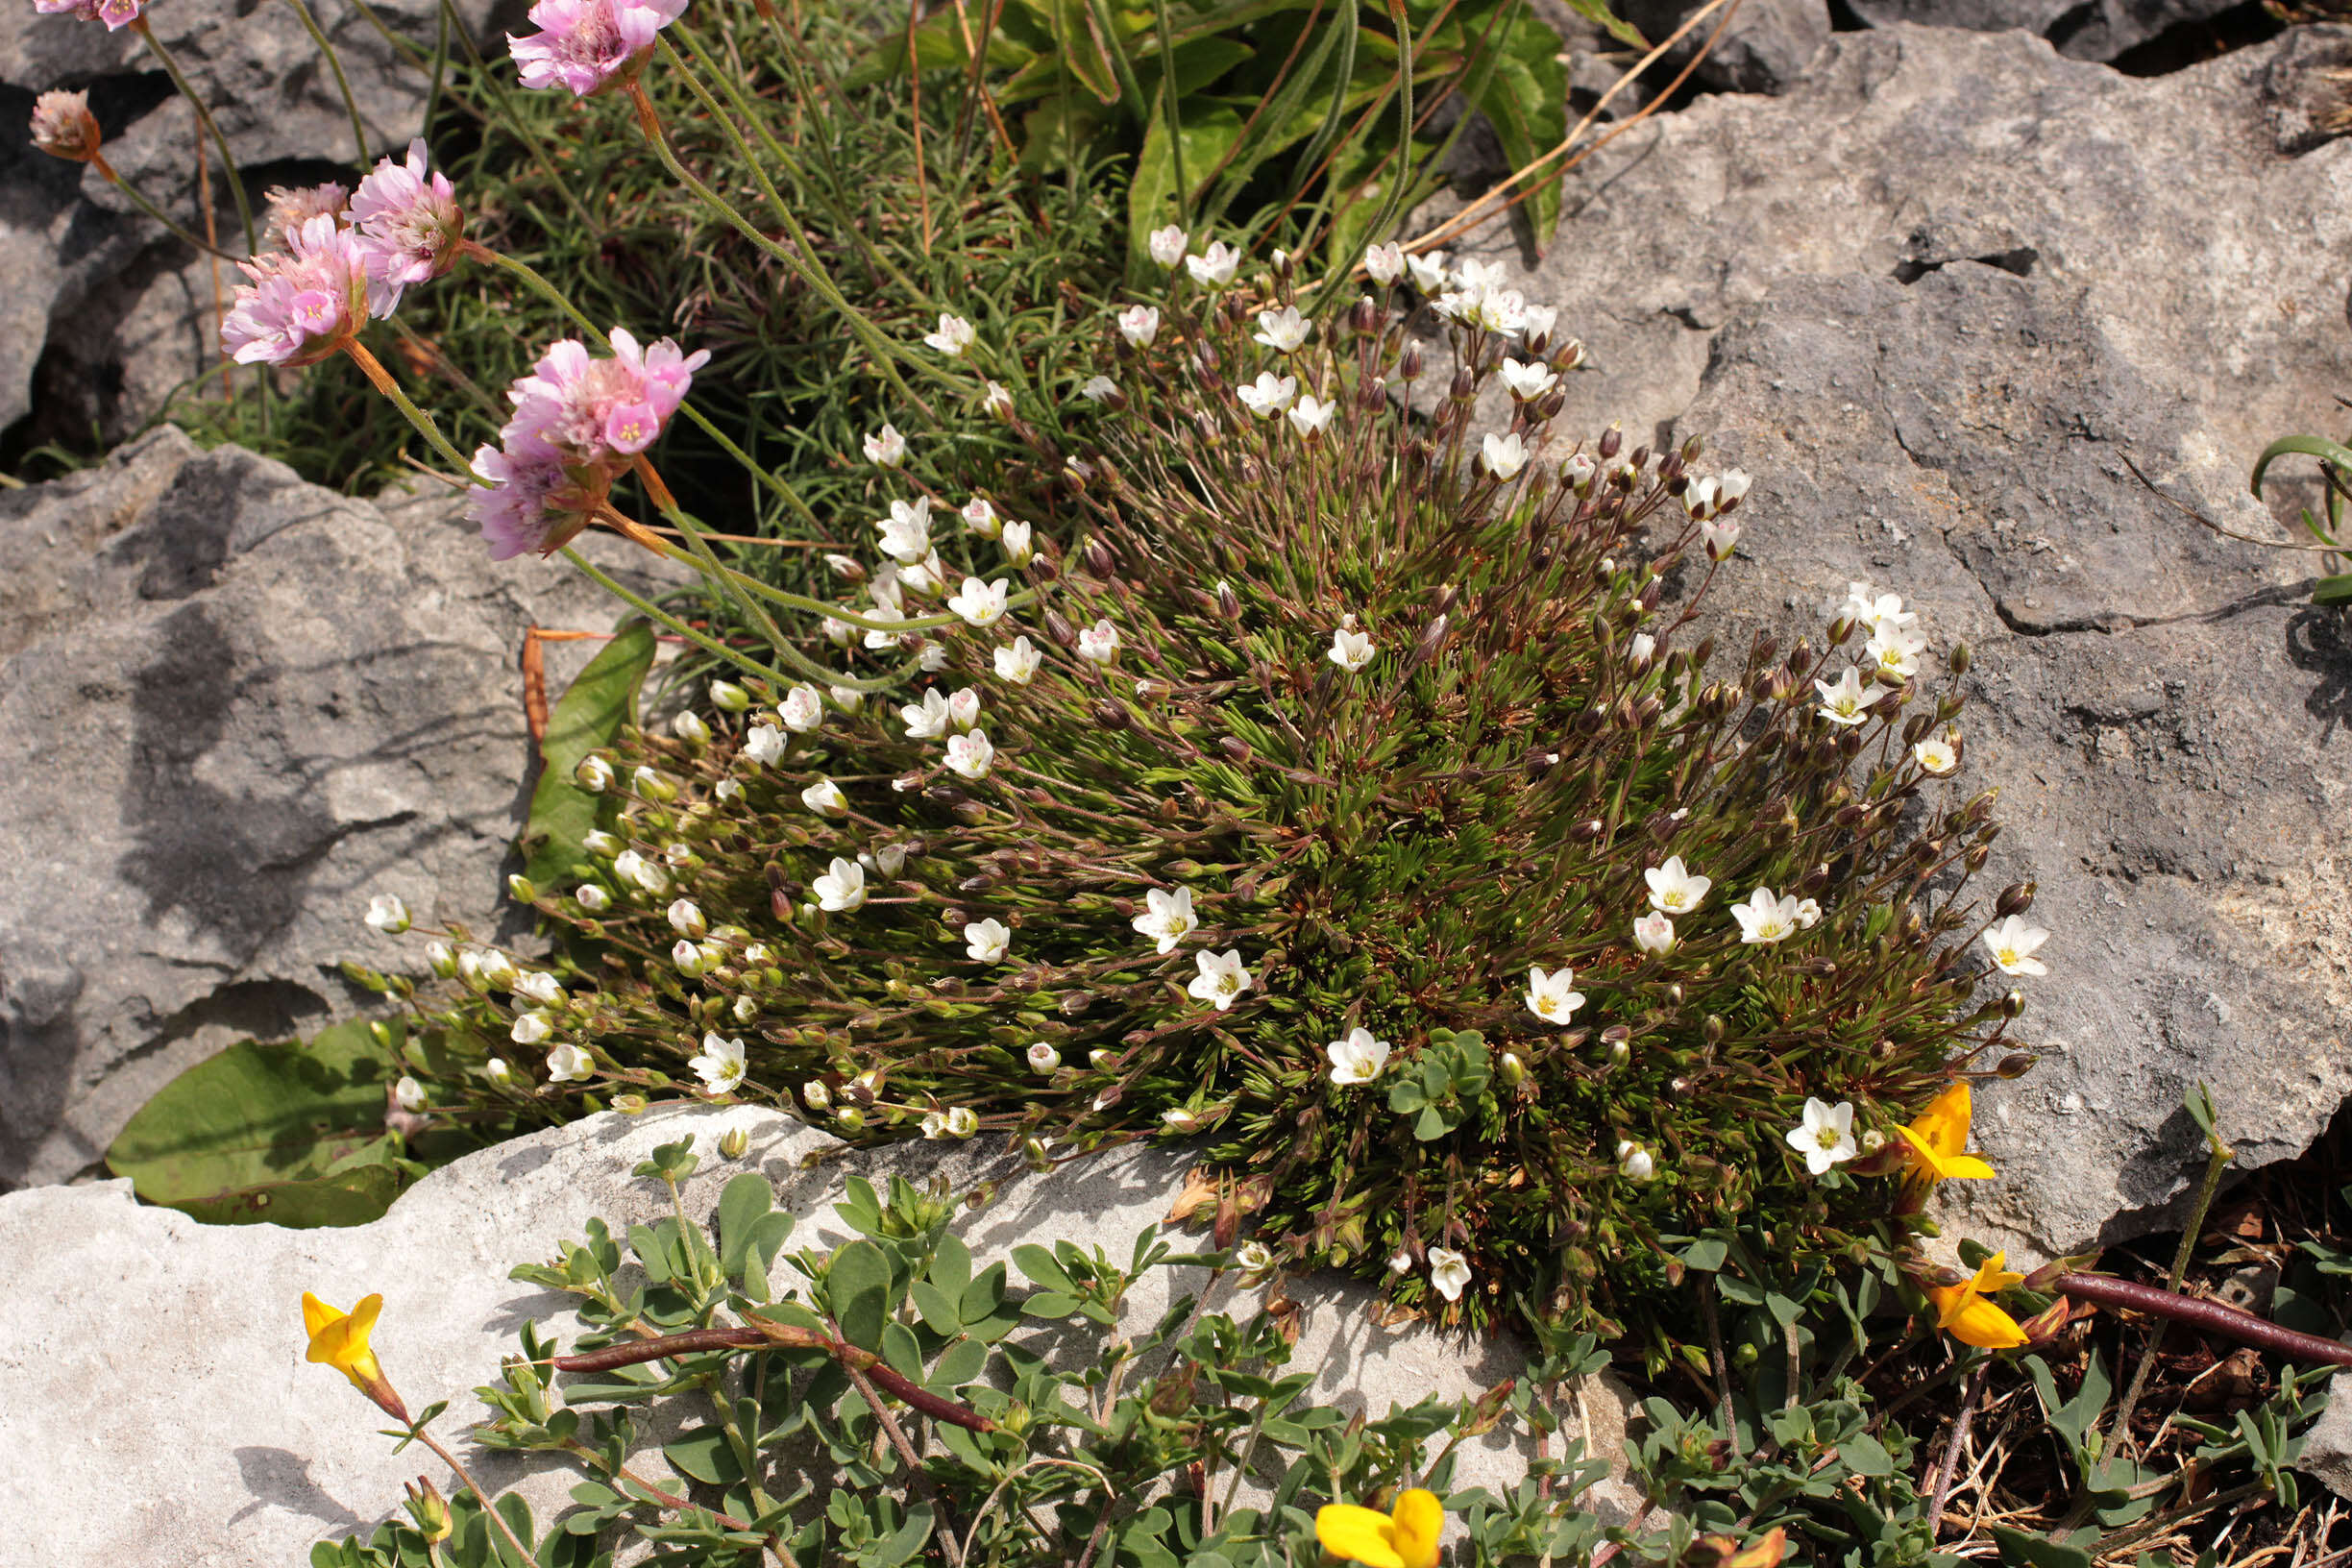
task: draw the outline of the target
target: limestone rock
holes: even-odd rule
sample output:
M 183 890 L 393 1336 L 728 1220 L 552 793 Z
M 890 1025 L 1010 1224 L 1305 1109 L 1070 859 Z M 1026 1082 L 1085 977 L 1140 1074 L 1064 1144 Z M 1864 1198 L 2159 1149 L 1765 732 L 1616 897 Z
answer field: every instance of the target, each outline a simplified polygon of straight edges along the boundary
M 2106 61 L 2175 27 L 2208 20 L 2231 9 L 2231 0 L 1850 0 L 1855 13 L 1873 27 L 1911 24 L 1989 32 L 2019 29 L 2044 36 L 2068 58 Z
M 1707 626 L 1732 650 L 1757 626 L 1816 638 L 1849 578 L 1866 579 L 1916 600 L 1939 656 L 1962 639 L 1976 652 L 1964 787 L 2000 786 L 2004 832 L 1984 888 L 2038 879 L 2034 920 L 2055 932 L 2016 1039 L 2046 1053 L 2034 1073 L 1979 1092 L 1979 1128 L 2002 1181 L 1950 1186 L 1974 1235 L 2048 1254 L 2157 1227 L 2201 1163 L 2180 1095 L 2204 1078 L 2247 1166 L 2299 1153 L 2351 1090 L 2352 941 L 2340 833 L 2352 649 L 2340 618 L 2307 607 L 2310 557 L 2219 540 L 2179 508 L 2258 536 L 2280 536 L 2243 487 L 2254 455 L 2278 433 L 2335 423 L 2330 394 L 2352 383 L 2340 260 L 2352 248 L 2352 147 L 2286 136 L 2276 105 L 2338 30 L 2312 29 L 2157 80 L 2061 61 L 2037 38 L 1901 27 L 1839 36 L 1788 97 L 1713 97 L 1619 138 L 1571 187 L 1560 239 L 1521 285 L 1591 345 L 1597 369 L 1571 378 L 1566 430 L 1583 434 L 1622 417 L 1629 444 L 1705 437 L 1704 468 L 1738 464 L 1756 477 L 1741 554 L 1716 579 Z
M 1738 92 L 1776 93 L 1789 91 L 1831 36 L 1832 24 L 1826 0 L 1744 0 L 1694 75 L 1708 86 Z M 1653 42 L 1664 40 L 1699 9 L 1703 0 L 1629 0 L 1623 14 Z M 1717 18 L 1712 16 L 1696 28 L 1658 69 L 1668 74 L 1680 69 L 1713 33 Z
M 10 810 L 0 817 L 0 1184 L 61 1181 L 88 1168 L 132 1112 L 172 1075 L 243 1034 L 274 1039 L 349 1014 L 357 997 L 335 972 L 340 960 L 415 968 L 420 956 L 358 923 L 370 893 L 398 893 L 424 921 L 465 921 L 487 934 L 501 921 L 502 864 L 527 800 L 529 753 L 515 659 L 527 624 L 602 630 L 615 621 L 611 600 L 559 565 L 490 563 L 447 493 L 380 506 L 308 486 L 281 465 L 231 447 L 205 453 L 168 427 L 63 481 L 0 496 L 0 774 L 9 780 Z M 591 649 L 574 642 L 549 670 L 556 692 Z
M 690 1213 L 706 1220 L 726 1179 L 741 1167 L 765 1173 L 799 1222 L 789 1246 L 828 1246 L 849 1237 L 832 1211 L 846 1174 L 947 1175 L 957 1191 L 987 1176 L 1001 1181 L 995 1202 L 957 1223 L 983 1266 L 1025 1239 L 1065 1238 L 1125 1259 L 1137 1233 L 1164 1213 L 1188 1161 L 1178 1152 L 1131 1149 L 1039 1177 L 964 1147 L 909 1146 L 844 1156 L 834 1139 L 772 1111 L 678 1106 L 630 1119 L 611 1113 L 473 1155 L 428 1177 L 374 1224 L 343 1231 L 201 1226 L 173 1212 L 136 1206 L 123 1182 L 0 1195 L 0 1248 L 12 1331 L 0 1348 L 0 1445 L 43 1458 L 0 1482 L 27 1560 L 136 1568 L 275 1568 L 304 1560 L 310 1541 L 367 1528 L 396 1510 L 400 1485 L 430 1461 L 374 1435 L 381 1419 L 331 1369 L 306 1364 L 298 1298 L 306 1288 L 342 1307 L 376 1289 L 387 1296 L 375 1348 L 413 1409 L 444 1395 L 453 1401 L 438 1431 L 456 1437 L 486 1414 L 467 1391 L 491 1376 L 527 1321 L 567 1339 L 578 1331 L 561 1296 L 506 1278 L 513 1264 L 545 1259 L 595 1215 L 622 1228 L 667 1213 L 667 1192 L 627 1173 L 654 1145 L 692 1135 L 706 1163 L 685 1188 Z M 1385 1412 L 1391 1404 L 1475 1394 L 1512 1373 L 1521 1359 L 1508 1343 L 1466 1346 L 1427 1330 L 1375 1327 L 1362 1286 L 1317 1277 L 1293 1287 L 1306 1308 L 1293 1365 L 1320 1370 L 1312 1398 Z M 521 1486 L 543 1522 L 568 1505 L 569 1471 L 456 1447 L 488 1486 Z M 1152 1323 L 1177 1293 L 1205 1287 L 1205 1270 L 1155 1270 L 1129 1297 L 1130 1322 Z M 1489 1439 L 1461 1455 L 1464 1484 L 1518 1479 L 1523 1461 Z M 1595 1433 L 1622 1441 L 1624 1408 L 1599 1385 L 1587 1390 Z M 746 1159 L 730 1165 L 713 1151 L 729 1128 L 749 1136 Z M 1213 1310 L 1250 1311 L 1228 1279 L 1207 1300 Z M 1624 1518 L 1623 1483 L 1604 1482 L 1605 1518 Z M 104 1384 L 108 1418 L 90 1421 L 92 1384 Z

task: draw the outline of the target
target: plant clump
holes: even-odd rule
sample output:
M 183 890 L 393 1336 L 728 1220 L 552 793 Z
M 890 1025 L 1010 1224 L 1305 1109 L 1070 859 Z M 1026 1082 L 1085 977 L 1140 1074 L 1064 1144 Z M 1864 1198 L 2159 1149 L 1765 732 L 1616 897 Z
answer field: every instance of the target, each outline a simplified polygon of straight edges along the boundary
M 1856 1247 L 1916 1200 L 1894 1131 L 2002 1036 L 2015 996 L 1977 1008 L 1979 936 L 2008 973 L 2038 972 L 2022 887 L 1981 912 L 1968 889 L 1995 833 L 1991 796 L 1958 788 L 1961 647 L 1938 662 L 1900 600 L 1856 583 L 1821 639 L 1720 655 L 1692 625 L 1736 545 L 1746 477 L 1699 472 L 1700 451 L 1568 445 L 1552 429 L 1582 350 L 1482 269 L 1415 259 L 1412 293 L 1320 311 L 1283 261 L 1251 283 L 1222 246 L 1190 255 L 1181 233 L 1164 245 L 1166 287 L 1111 322 L 1089 442 L 1065 451 L 1008 396 L 999 413 L 1060 479 L 1061 527 L 1036 527 L 894 466 L 875 556 L 836 564 L 862 586 L 810 650 L 914 677 L 899 695 L 722 684 L 665 734 L 632 730 L 579 770 L 604 814 L 561 885 L 521 889 L 588 956 L 551 974 L 526 974 L 494 949 L 437 950 L 471 990 L 441 1021 L 434 1109 L 550 1116 L 688 1092 L 790 1104 L 841 1134 L 1002 1138 L 1041 1164 L 1133 1139 L 1202 1139 L 1231 1210 L 1285 1262 L 1332 1262 L 1384 1281 L 1398 1305 L 1472 1325 L 1516 1311 L 1604 1325 L 1674 1278 L 1677 1240 L 1735 1222 L 1795 1261 Z M 1508 428 L 1482 431 L 1476 409 L 1490 384 L 1508 393 Z M 1366 259 L 1376 282 L 1402 279 L 1402 257 L 1380 246 Z M 1443 328 L 1451 365 L 1413 333 L 1425 319 Z

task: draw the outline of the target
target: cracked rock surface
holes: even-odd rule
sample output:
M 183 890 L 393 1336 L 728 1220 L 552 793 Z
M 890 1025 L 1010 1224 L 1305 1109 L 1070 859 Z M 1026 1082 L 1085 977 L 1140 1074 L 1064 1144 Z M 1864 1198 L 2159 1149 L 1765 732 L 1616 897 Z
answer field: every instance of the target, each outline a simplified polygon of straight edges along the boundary
M 232 447 L 206 453 L 167 427 L 71 478 L 0 496 L 0 775 L 10 782 L 0 823 L 0 1186 L 64 1181 L 89 1168 L 133 1111 L 179 1071 L 241 1037 L 282 1038 L 349 1015 L 359 996 L 335 972 L 345 958 L 383 968 L 418 960 L 358 921 L 371 893 L 400 894 L 422 923 L 458 920 L 486 934 L 499 924 L 506 849 L 528 797 L 530 755 L 516 660 L 527 625 L 601 629 L 614 624 L 612 601 L 566 569 L 533 561 L 493 566 L 448 494 L 370 503 L 306 484 L 283 466 Z M 594 645 L 554 644 L 548 678 L 556 693 Z M 604 562 L 635 572 L 613 541 Z
M 2033 920 L 2054 932 L 2015 1038 L 2044 1054 L 2032 1074 L 1980 1089 L 1978 1128 L 2001 1181 L 1949 1186 L 1971 1234 L 2046 1255 L 2158 1227 L 2202 1161 L 2180 1096 L 2194 1079 L 2212 1085 L 2245 1166 L 2299 1153 L 2352 1090 L 2352 926 L 2339 849 L 2352 716 L 2352 630 L 2306 603 L 2313 558 L 2219 539 L 2181 509 L 2265 538 L 2279 534 L 2243 486 L 2255 453 L 2278 433 L 2335 423 L 2330 394 L 2352 384 L 2343 261 L 2352 249 L 2352 143 L 2315 135 L 2306 65 L 2342 49 L 2345 30 L 2315 27 L 2156 81 L 2058 59 L 2039 38 L 1903 27 L 1838 37 L 1788 97 L 1711 99 L 1621 137 L 1570 187 L 1568 226 L 1524 287 L 1592 346 L 1596 370 L 1572 378 L 1567 430 L 1625 420 L 1629 443 L 1704 436 L 1707 467 L 1737 464 L 1756 477 L 1742 550 L 1708 599 L 1710 628 L 1734 650 L 1757 628 L 1816 638 L 1850 578 L 1914 600 L 1937 657 L 1964 639 L 1975 652 L 1962 788 L 2000 787 L 2003 831 L 1983 887 L 2037 879 Z
M 579 1333 L 566 1297 L 507 1277 L 516 1263 L 545 1261 L 599 1215 L 618 1234 L 670 1213 L 667 1191 L 628 1173 L 659 1144 L 692 1137 L 704 1163 L 683 1190 L 689 1214 L 706 1222 L 726 1181 L 746 1168 L 766 1175 L 797 1223 L 786 1250 L 829 1249 L 851 1236 L 833 1212 L 846 1177 L 945 1176 L 957 1193 L 995 1180 L 993 1202 L 960 1213 L 955 1229 L 984 1268 L 1023 1241 L 1065 1238 L 1125 1264 L 1138 1233 L 1164 1217 L 1191 1158 L 1183 1150 L 1129 1148 L 1041 1177 L 971 1145 L 911 1144 L 857 1152 L 786 1115 L 751 1107 L 675 1106 L 632 1118 L 612 1112 L 479 1152 L 429 1175 L 371 1225 L 336 1230 L 202 1226 L 174 1212 L 137 1206 L 124 1181 L 0 1194 L 0 1254 L 15 1266 L 8 1341 L 0 1346 L 0 1442 L 45 1462 L 0 1482 L 0 1501 L 16 1504 L 26 1561 L 134 1568 L 272 1568 L 306 1560 L 310 1542 L 374 1529 L 426 1462 L 375 1434 L 384 1420 L 331 1368 L 306 1364 L 299 1300 L 306 1289 L 342 1308 L 376 1290 L 387 1297 L 373 1347 L 412 1409 L 447 1396 L 453 1408 L 436 1429 L 489 1487 L 518 1486 L 542 1523 L 567 1508 L 576 1475 L 530 1457 L 478 1450 L 461 1435 L 488 1414 L 469 1390 L 491 1379 L 527 1321 L 568 1342 Z M 1427 1398 L 1471 1398 L 1525 1366 L 1516 1344 L 1377 1325 L 1373 1294 L 1358 1282 L 1320 1276 L 1294 1288 L 1303 1308 L 1291 1366 L 1316 1373 L 1308 1398 L 1376 1414 Z M 1587 1381 L 1578 1400 L 1589 1454 L 1613 1465 L 1589 1503 L 1610 1525 L 1625 1521 L 1636 1501 L 1621 1468 L 1629 1397 L 1605 1377 Z M 1249 1317 L 1257 1295 L 1189 1267 L 1151 1271 L 1127 1296 L 1127 1331 L 1155 1322 L 1179 1294 L 1201 1294 L 1207 1309 Z M 1468 1441 L 1458 1456 L 1460 1485 L 1516 1484 L 1528 1459 L 1498 1433 Z M 131 1488 L 122 1478 L 150 1471 L 157 1433 L 169 1433 L 175 1462 Z M 672 1476 L 654 1436 L 630 1462 L 652 1480 Z M 109 1384 L 110 1419 L 89 1421 L 93 1368 Z M 731 1129 L 747 1135 L 742 1162 L 718 1158 L 717 1139 Z M 779 1259 L 777 1285 L 797 1279 Z

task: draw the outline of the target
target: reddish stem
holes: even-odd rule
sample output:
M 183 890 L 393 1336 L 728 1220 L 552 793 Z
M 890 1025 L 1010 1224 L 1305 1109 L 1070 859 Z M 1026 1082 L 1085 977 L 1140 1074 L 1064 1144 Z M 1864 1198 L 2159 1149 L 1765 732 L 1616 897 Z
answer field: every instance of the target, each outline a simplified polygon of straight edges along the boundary
M 786 1347 L 815 1349 L 866 1375 L 878 1387 L 926 1415 L 977 1432 L 993 1432 L 995 1423 L 963 1405 L 931 1392 L 887 1366 L 873 1354 L 813 1331 L 770 1324 L 767 1328 L 706 1329 L 615 1345 L 572 1356 L 553 1358 L 552 1364 L 558 1371 L 590 1372 L 715 1350 Z
M 2165 1289 L 2100 1275 L 2070 1273 L 2059 1276 L 2052 1286 L 2065 1296 L 2107 1307 L 2154 1313 L 2220 1336 L 2231 1338 L 2300 1360 L 2352 1367 L 2352 1345 L 2289 1329 L 2218 1303 L 2192 1298 Z

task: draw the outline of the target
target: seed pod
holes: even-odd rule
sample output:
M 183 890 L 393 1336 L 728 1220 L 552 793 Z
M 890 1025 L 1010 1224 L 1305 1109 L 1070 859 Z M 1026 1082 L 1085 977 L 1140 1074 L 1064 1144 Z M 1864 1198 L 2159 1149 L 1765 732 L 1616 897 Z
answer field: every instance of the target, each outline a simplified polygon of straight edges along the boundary
M 1473 373 L 1465 366 L 1457 369 L 1451 380 L 1448 394 L 1457 404 L 1467 404 L 1475 400 L 1477 389 L 1477 380 Z
M 1981 871 L 1989 859 L 1989 848 L 1980 844 L 1972 846 L 1963 856 L 1963 865 L 1970 873 Z
M 1725 1036 L 1726 1026 L 1724 1018 L 1719 1015 L 1709 1014 L 1703 1024 L 1703 1038 L 1709 1046 L 1719 1044 Z
M 1218 744 L 1221 750 L 1237 762 L 1246 763 L 1253 759 L 1252 749 L 1246 742 L 1237 736 L 1227 736 L 1220 739 Z
M 1613 424 L 1601 437 L 1597 445 L 1599 456 L 1605 461 L 1613 460 L 1622 449 L 1623 437 L 1621 429 Z
M 1685 483 L 1685 461 L 1679 452 L 1669 452 L 1660 461 L 1657 472 L 1658 480 L 1667 485 L 1671 492 L 1679 494 Z
M 1680 454 L 1686 462 L 1697 460 L 1703 449 L 1703 438 L 1698 434 L 1694 433 L 1685 440 L 1680 449 Z
M 1589 843 L 1598 839 L 1606 825 L 1600 819 L 1586 819 L 1571 825 L 1567 835 L 1573 843 Z
M 2021 992 L 2014 989 L 2004 994 L 1999 1003 L 2002 1015 L 2005 1019 L 2013 1020 L 2021 1015 L 2025 1006 L 2025 999 Z
M 1402 380 L 1409 381 L 1418 379 L 1425 367 L 1422 346 L 1417 341 L 1408 343 L 1403 350 L 1398 364 L 1398 372 Z
M 1048 610 L 1043 619 L 1044 629 L 1049 638 L 1059 645 L 1066 647 L 1075 646 L 1077 632 L 1071 623 L 1057 610 Z
M 2011 885 L 1998 895 L 1996 904 L 1996 918 L 2004 918 L 2022 914 L 2030 908 L 2038 887 L 2032 880 Z
M 1115 560 L 1108 545 L 1100 537 L 1089 538 L 1084 550 L 1084 553 L 1088 570 L 1099 577 L 1109 577 L 1115 575 Z
M 1378 307 L 1370 296 L 1362 296 L 1357 301 L 1350 310 L 1349 323 L 1351 330 L 1358 334 L 1368 334 L 1374 330 L 1379 318 Z
M 1968 645 L 1964 643 L 1956 643 L 1950 651 L 1948 661 L 1948 667 L 1952 674 L 1957 675 L 1966 674 L 1972 664 L 1972 656 Z
M 2033 1068 L 2039 1058 L 2032 1053 L 2019 1052 L 2006 1055 L 1995 1069 L 1997 1076 L 2004 1080 L 2014 1080 L 2022 1076 Z

